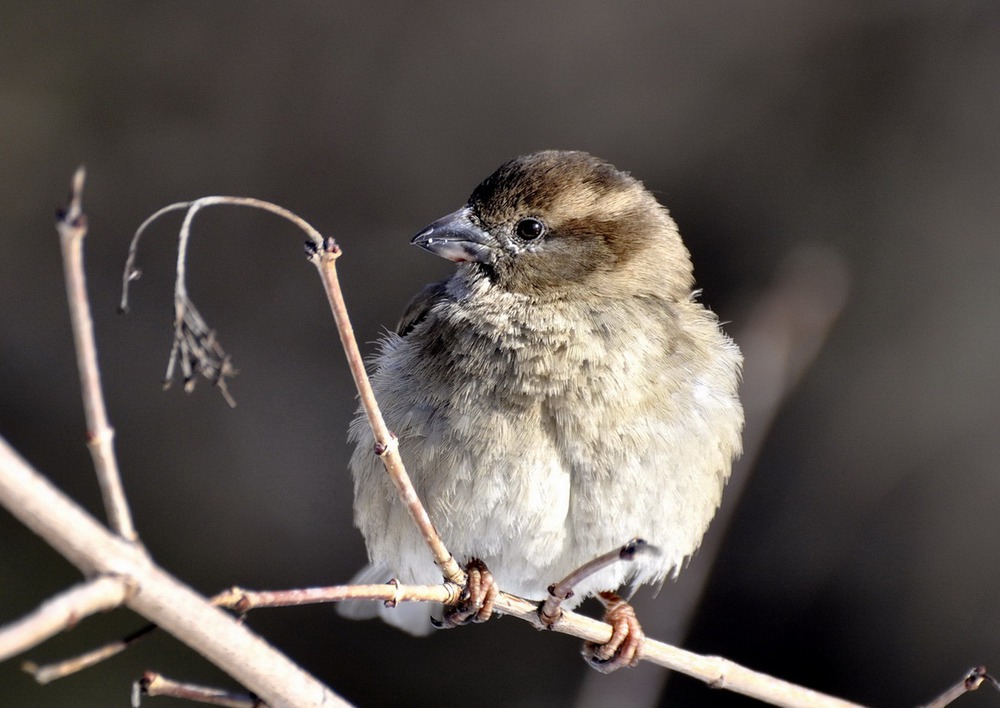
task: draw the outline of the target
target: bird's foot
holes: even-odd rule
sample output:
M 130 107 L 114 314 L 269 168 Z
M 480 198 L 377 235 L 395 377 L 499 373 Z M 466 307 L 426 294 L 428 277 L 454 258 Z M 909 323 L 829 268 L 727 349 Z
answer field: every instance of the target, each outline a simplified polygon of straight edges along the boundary
M 479 623 L 487 621 L 492 615 L 495 601 L 499 591 L 496 585 L 492 574 L 484 562 L 478 559 L 471 559 L 466 567 L 467 579 L 466 585 L 461 595 L 459 603 L 446 609 L 441 624 L 442 628 L 450 628 L 470 623 Z
M 605 606 L 604 620 L 612 626 L 613 632 L 609 641 L 602 645 L 589 642 L 585 643 L 582 653 L 589 665 L 603 673 L 610 673 L 620 668 L 636 666 L 639 659 L 639 651 L 645 639 L 644 633 L 636 617 L 633 607 L 615 593 L 609 592 L 601 592 L 598 597 Z

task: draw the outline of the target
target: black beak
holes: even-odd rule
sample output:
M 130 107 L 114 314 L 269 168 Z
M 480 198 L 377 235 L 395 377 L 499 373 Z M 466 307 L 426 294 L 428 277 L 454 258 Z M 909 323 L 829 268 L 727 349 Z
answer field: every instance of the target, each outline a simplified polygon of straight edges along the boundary
M 457 262 L 492 262 L 492 250 L 495 242 L 487 233 L 473 223 L 470 218 L 470 208 L 466 206 L 432 223 L 411 239 L 411 243 L 421 247 L 441 257 Z

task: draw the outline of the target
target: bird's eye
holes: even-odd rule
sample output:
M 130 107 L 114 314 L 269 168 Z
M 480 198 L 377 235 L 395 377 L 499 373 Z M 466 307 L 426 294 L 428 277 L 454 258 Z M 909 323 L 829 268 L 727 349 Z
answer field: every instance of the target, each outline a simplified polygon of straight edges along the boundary
M 517 223 L 515 230 L 516 234 L 521 238 L 528 241 L 536 239 L 543 235 L 545 231 L 545 226 L 541 221 L 535 218 L 524 218 Z

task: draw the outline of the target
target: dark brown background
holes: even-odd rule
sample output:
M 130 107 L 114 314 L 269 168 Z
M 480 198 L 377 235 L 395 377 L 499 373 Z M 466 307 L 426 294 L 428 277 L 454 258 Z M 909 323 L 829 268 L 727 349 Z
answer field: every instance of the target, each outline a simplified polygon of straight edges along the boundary
M 217 193 L 259 196 L 293 209 L 343 243 L 342 276 L 361 342 L 372 342 L 421 284 L 448 272 L 448 265 L 406 245 L 417 228 L 460 205 L 476 182 L 513 155 L 547 147 L 586 149 L 641 177 L 672 210 L 692 251 L 705 300 L 737 330 L 788 252 L 803 244 L 822 244 L 844 257 L 852 277 L 851 300 L 814 367 L 780 416 L 732 523 L 686 645 L 858 701 L 905 707 L 929 698 L 978 662 L 1000 671 L 1000 577 L 998 529 L 1000 218 L 1000 12 L 993 2 L 770 2 L 513 4 L 383 3 L 365 10 L 329 3 L 7 3 L 0 18 L 0 432 L 36 466 L 96 514 L 100 507 L 86 448 L 52 215 L 77 164 L 87 164 L 88 266 L 100 353 L 125 481 L 144 542 L 163 565 L 207 594 L 232 584 L 268 588 L 344 582 L 365 559 L 361 537 L 352 529 L 345 429 L 356 404 L 322 292 L 293 229 L 271 217 L 224 208 L 200 216 L 190 264 L 192 294 L 238 365 L 234 412 L 206 385 L 191 396 L 158 390 L 170 343 L 170 287 L 176 217 L 149 233 L 130 317 L 115 315 L 120 273 L 130 234 L 149 213 L 173 201 Z M 250 624 L 348 698 L 362 704 L 569 706 L 587 674 L 574 642 L 507 619 L 416 641 L 379 625 L 342 622 L 328 606 L 253 613 Z M 9 662 L 0 667 L 0 703 L 20 706 L 126 706 L 130 682 L 148 667 L 181 678 L 229 686 L 229 680 L 165 635 L 93 670 L 42 689 Z M 0 621 L 10 620 L 80 577 L 71 566 L 0 511 Z M 123 611 L 94 619 L 29 654 L 45 662 L 138 627 L 137 617 Z M 680 705 L 741 705 L 749 702 L 676 678 L 666 699 Z M 983 691 L 960 705 L 996 705 L 998 698 Z M 660 670 L 644 665 L 634 675 L 656 680 Z M 625 681 L 616 702 L 634 701 Z

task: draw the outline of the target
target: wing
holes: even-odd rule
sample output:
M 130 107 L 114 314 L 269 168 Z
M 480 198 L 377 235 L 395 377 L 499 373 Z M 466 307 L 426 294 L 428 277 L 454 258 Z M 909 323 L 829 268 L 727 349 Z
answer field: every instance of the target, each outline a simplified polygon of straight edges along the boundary
M 447 281 L 440 281 L 426 286 L 413 298 L 405 310 L 396 328 L 397 335 L 405 336 L 423 321 L 432 307 L 445 297 L 446 285 Z

